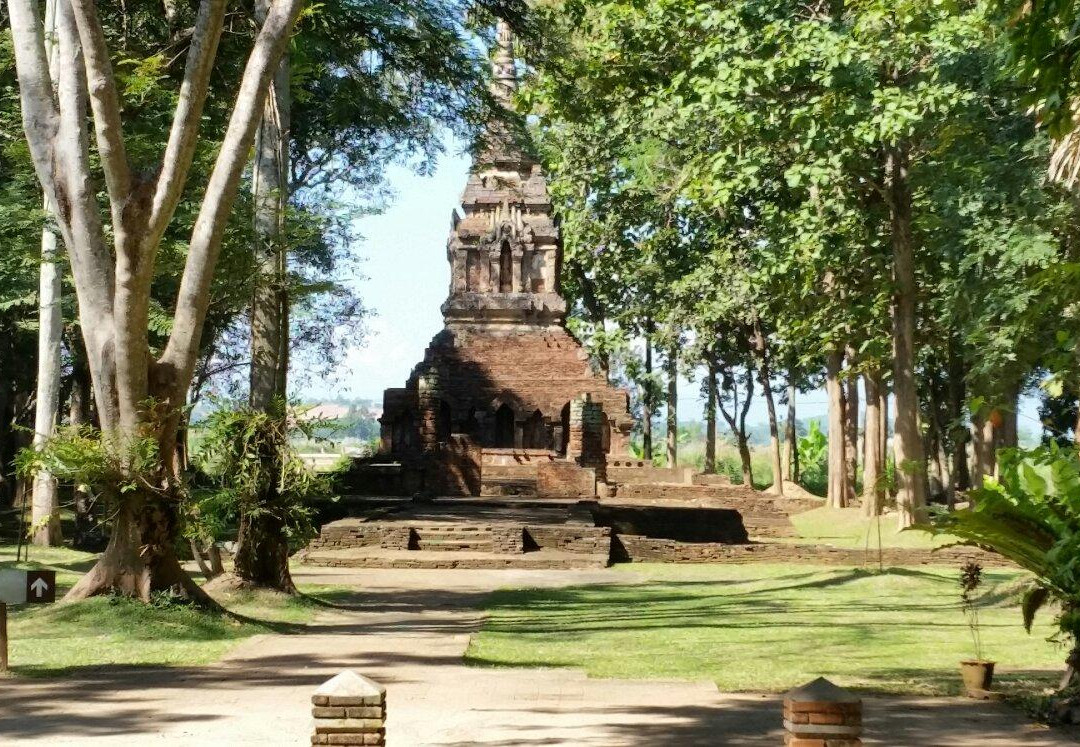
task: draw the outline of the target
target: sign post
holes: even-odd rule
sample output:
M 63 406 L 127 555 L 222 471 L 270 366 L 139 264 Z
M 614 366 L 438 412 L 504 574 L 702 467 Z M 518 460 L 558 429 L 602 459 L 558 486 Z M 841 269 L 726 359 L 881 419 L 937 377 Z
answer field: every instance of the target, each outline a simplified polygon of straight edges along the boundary
M 55 602 L 56 588 L 55 571 L 43 570 L 29 570 L 1 569 L 0 574 L 0 673 L 6 673 L 9 669 L 7 617 L 7 604 L 42 604 Z
M 0 602 L 0 675 L 9 672 L 8 647 L 7 618 L 7 602 Z

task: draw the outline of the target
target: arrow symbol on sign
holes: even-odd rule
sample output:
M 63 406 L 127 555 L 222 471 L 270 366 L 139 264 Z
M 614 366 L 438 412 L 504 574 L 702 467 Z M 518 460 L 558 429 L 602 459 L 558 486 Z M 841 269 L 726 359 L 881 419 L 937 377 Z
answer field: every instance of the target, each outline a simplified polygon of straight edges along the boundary
M 41 578 L 37 578 L 30 586 L 31 590 L 34 591 L 36 597 L 40 599 L 49 588 L 48 584 Z

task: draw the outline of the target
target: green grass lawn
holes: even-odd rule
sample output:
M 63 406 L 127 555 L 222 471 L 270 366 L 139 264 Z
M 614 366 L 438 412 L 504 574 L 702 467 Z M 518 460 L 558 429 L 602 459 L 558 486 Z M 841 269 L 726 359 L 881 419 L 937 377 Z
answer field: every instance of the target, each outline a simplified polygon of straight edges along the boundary
M 324 586 L 303 586 L 299 597 L 267 592 L 239 591 L 215 596 L 231 614 L 206 612 L 183 604 L 149 605 L 117 597 L 99 597 L 72 604 L 9 606 L 10 661 L 14 674 L 37 676 L 62 674 L 83 667 L 118 665 L 168 666 L 208 664 L 218 659 L 237 643 L 260 633 L 297 633 L 327 604 L 346 600 L 349 590 Z M 96 555 L 60 548 L 30 548 L 30 562 L 14 563 L 15 546 L 0 545 L 0 568 L 50 568 L 56 570 L 61 594 L 92 566 Z
M 927 549 L 950 544 L 956 540 L 946 536 L 934 536 L 922 531 L 914 530 L 898 531 L 896 514 L 889 514 L 873 519 L 864 516 L 860 507 L 837 509 L 824 506 L 791 516 L 791 520 L 798 534 L 798 538 L 785 538 L 781 541 L 823 544 L 847 548 L 877 548 L 879 527 L 881 547 L 893 547 Z
M 902 568 L 881 573 L 833 567 L 754 565 L 635 565 L 627 569 L 627 584 L 497 592 L 488 602 L 488 618 L 466 654 L 469 663 L 482 666 L 578 666 L 595 677 L 713 679 L 721 691 L 781 691 L 823 675 L 842 685 L 878 691 L 935 694 L 958 693 L 958 661 L 972 656 L 972 640 L 957 602 L 956 570 L 949 568 Z M 1054 683 L 1066 653 L 1046 638 L 1053 632 L 1047 615 L 1029 635 L 1024 630 L 1012 595 L 1022 577 L 1019 572 L 987 570 L 987 605 L 981 612 L 985 657 L 998 661 L 1001 689 L 1029 692 Z M 629 574 L 645 576 L 639 584 Z

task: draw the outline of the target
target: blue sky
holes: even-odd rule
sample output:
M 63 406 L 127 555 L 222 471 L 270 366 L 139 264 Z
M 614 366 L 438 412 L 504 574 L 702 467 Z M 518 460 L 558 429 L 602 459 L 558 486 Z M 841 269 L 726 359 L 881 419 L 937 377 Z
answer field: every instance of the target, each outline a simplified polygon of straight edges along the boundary
M 305 382 L 305 392 L 294 393 L 304 398 L 358 397 L 381 402 L 383 389 L 403 385 L 413 366 L 421 360 L 428 342 L 443 327 L 439 306 L 445 300 L 449 283 L 449 268 L 444 254 L 452 210 L 458 206 L 471 161 L 451 142 L 432 175 L 422 176 L 403 166 L 390 167 L 386 178 L 395 195 L 383 213 L 359 218 L 357 225 L 363 240 L 357 250 L 361 260 L 359 277 L 351 280 L 372 313 L 365 338 L 349 345 L 345 359 L 335 376 L 324 382 Z M 684 380 L 680 386 L 680 420 L 702 419 L 703 402 L 699 394 L 699 384 Z M 823 390 L 803 393 L 797 401 L 799 418 L 824 416 L 828 408 Z M 1036 402 L 1029 397 L 1021 402 L 1020 431 L 1037 431 Z M 764 401 L 757 395 L 747 420 L 754 425 L 766 420 Z

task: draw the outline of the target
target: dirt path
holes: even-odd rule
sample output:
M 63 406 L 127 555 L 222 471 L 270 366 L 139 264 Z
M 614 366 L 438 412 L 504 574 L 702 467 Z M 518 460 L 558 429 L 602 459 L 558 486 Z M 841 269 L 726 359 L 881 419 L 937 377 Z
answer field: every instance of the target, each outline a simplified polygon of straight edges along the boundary
M 198 668 L 160 669 L 110 667 L 56 680 L 0 680 L 0 743 L 63 745 L 301 745 L 309 742 L 311 693 L 320 683 L 347 666 L 383 682 L 388 687 L 388 743 L 396 747 L 470 745 L 538 747 L 542 745 L 777 745 L 782 741 L 776 697 L 720 695 L 711 682 L 666 682 L 587 679 L 580 671 L 565 669 L 479 669 L 462 666 L 461 657 L 481 620 L 476 608 L 488 591 L 505 586 L 556 586 L 613 580 L 611 571 L 365 571 L 313 568 L 296 574 L 300 582 L 353 586 L 364 611 L 331 611 L 321 616 L 305 635 L 257 637 L 242 644 L 218 665 Z M 1005 706 L 943 698 L 891 698 L 866 701 L 866 744 L 1000 747 L 1074 744 L 1065 736 L 1029 725 Z

